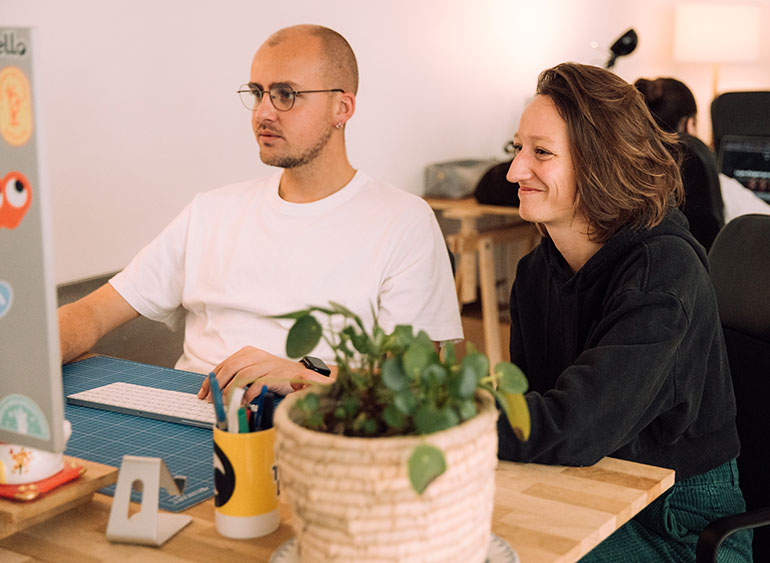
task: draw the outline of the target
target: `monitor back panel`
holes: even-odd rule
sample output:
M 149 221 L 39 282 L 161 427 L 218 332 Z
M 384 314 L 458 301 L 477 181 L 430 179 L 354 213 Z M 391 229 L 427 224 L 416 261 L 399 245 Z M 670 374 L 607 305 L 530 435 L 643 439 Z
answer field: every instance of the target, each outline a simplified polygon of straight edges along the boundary
M 0 441 L 55 451 L 63 450 L 63 403 L 53 267 L 49 213 L 43 168 L 39 154 L 41 120 L 35 102 L 35 84 L 33 68 L 34 47 L 32 30 L 25 28 L 0 28 Z

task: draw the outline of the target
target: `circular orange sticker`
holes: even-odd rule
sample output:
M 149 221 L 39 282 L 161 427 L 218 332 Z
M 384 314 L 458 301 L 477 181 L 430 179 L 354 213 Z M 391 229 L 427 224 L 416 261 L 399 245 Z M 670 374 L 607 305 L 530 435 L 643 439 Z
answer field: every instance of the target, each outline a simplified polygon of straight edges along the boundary
M 31 97 L 29 83 L 24 73 L 18 67 L 9 66 L 0 71 L 0 132 L 5 140 L 11 145 L 20 146 L 28 141 L 32 132 L 32 116 Z

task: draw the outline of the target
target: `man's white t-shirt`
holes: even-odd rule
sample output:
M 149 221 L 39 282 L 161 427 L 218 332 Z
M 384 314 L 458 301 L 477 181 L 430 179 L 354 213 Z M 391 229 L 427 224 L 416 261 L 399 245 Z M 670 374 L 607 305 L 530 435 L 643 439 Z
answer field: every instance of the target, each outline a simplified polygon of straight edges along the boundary
M 461 339 L 463 333 L 447 248 L 433 211 L 421 198 L 370 178 L 358 171 L 349 184 L 325 199 L 299 205 L 284 201 L 277 195 L 281 172 L 265 179 L 239 183 L 197 195 L 173 222 L 109 282 L 139 314 L 174 327 L 184 319 L 184 350 L 175 367 L 204 374 L 243 346 L 250 345 L 285 358 L 285 341 L 292 321 L 269 318 L 313 305 L 324 306 L 334 300 L 360 315 L 368 329 L 373 325 L 372 308 L 386 333 L 399 324 L 411 324 L 417 330 L 425 330 L 434 342 Z M 323 340 L 312 353 L 333 364 L 332 352 Z

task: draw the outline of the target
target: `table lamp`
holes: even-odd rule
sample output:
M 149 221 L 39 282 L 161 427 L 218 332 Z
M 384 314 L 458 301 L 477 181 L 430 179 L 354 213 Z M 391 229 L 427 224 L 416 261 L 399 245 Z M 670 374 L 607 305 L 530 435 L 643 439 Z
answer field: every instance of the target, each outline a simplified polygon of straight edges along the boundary
M 756 5 L 726 3 L 722 4 L 706 3 L 687 3 L 677 5 L 675 9 L 674 42 L 674 60 L 681 62 L 699 62 L 712 64 L 712 87 L 714 98 L 717 94 L 719 64 L 727 62 L 749 62 L 757 60 L 759 55 L 759 38 L 760 8 Z

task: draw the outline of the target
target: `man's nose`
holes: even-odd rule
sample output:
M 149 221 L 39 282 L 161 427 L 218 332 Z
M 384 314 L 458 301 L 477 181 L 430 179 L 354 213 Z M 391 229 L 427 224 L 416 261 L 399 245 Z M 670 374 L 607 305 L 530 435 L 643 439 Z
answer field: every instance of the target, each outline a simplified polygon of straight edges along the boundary
M 254 111 L 254 116 L 258 119 L 256 120 L 260 120 L 265 116 L 274 116 L 277 111 L 268 92 L 265 92 L 253 111 Z

